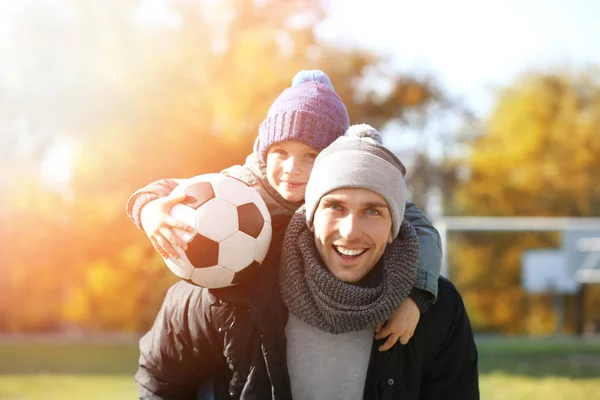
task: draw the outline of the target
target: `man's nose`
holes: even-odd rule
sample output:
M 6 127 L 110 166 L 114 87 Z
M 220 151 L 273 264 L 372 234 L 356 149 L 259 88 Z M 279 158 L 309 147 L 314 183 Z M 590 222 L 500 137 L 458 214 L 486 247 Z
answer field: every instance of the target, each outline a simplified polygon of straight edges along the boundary
M 339 227 L 339 232 L 341 236 L 345 239 L 349 241 L 354 240 L 360 238 L 361 232 L 360 223 L 358 219 L 355 215 L 350 213 L 344 217 L 340 222 Z

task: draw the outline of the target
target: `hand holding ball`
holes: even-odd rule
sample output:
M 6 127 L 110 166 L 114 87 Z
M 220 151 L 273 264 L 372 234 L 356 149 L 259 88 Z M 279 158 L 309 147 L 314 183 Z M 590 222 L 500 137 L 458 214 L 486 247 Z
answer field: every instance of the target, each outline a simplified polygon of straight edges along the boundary
M 171 215 L 194 228 L 194 232 L 187 232 L 174 228 L 174 233 L 187 243 L 187 251 L 177 249 L 181 259 L 163 258 L 171 271 L 181 278 L 195 285 L 210 288 L 220 288 L 234 285 L 246 279 L 254 273 L 266 256 L 270 244 L 272 231 L 270 215 L 265 203 L 257 191 L 237 179 L 221 174 L 205 174 L 187 180 L 174 189 L 174 192 L 184 192 L 187 196 L 186 200 L 180 204 L 175 204 L 171 211 Z

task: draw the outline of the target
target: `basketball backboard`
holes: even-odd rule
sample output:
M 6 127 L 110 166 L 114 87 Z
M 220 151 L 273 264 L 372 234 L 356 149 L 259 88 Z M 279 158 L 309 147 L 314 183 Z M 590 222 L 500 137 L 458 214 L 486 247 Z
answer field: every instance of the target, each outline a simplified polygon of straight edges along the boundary
M 595 238 L 582 238 L 577 241 L 577 247 L 580 252 L 586 254 L 583 263 L 577 271 L 576 276 L 579 281 L 583 283 L 600 283 L 600 236 Z
M 550 249 L 538 249 L 523 252 L 521 268 L 522 284 L 525 290 L 529 293 L 551 293 L 572 294 L 578 291 L 580 284 L 569 270 L 567 263 L 566 253 L 562 250 Z
M 572 230 L 563 232 L 562 239 L 562 249 L 565 253 L 568 273 L 575 277 L 580 283 L 596 283 L 600 282 L 600 251 L 597 247 L 596 243 L 600 243 L 600 230 Z

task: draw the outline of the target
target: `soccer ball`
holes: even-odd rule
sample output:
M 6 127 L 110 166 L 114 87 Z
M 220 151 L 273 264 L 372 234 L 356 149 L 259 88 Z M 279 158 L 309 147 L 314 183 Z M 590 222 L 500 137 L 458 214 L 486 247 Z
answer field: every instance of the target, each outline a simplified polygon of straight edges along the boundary
M 196 229 L 193 233 L 183 231 L 175 228 L 174 233 L 187 242 L 188 249 L 184 251 L 176 247 L 181 259 L 165 258 L 166 264 L 175 275 L 193 284 L 208 288 L 220 288 L 234 285 L 253 275 L 260 266 L 267 254 L 272 235 L 271 218 L 265 203 L 256 190 L 237 179 L 216 173 L 200 175 L 189 179 L 175 188 L 173 192 L 185 192 L 188 196 L 185 201 L 172 207 L 171 215 Z

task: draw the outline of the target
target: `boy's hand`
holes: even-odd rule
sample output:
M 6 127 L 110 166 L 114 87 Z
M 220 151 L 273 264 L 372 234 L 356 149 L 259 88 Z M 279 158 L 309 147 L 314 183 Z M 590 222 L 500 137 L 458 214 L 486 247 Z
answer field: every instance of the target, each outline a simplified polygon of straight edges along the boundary
M 174 205 L 183 201 L 187 196 L 185 193 L 181 194 L 171 194 L 171 195 L 151 201 L 142 208 L 141 213 L 141 223 L 144 230 L 154 247 L 160 255 L 166 258 L 179 258 L 179 255 L 174 246 L 178 247 L 185 251 L 187 247 L 186 243 L 171 230 L 174 228 L 189 232 L 195 232 L 192 227 L 178 220 L 170 215 L 171 210 Z
M 410 339 L 413 335 L 420 318 L 420 312 L 416 304 L 411 298 L 407 297 L 400 306 L 385 323 L 381 323 L 377 325 L 375 338 L 380 339 L 388 337 L 385 343 L 379 347 L 380 352 L 388 350 L 399 340 L 402 345 L 407 344 Z

